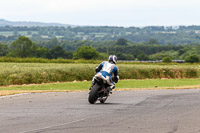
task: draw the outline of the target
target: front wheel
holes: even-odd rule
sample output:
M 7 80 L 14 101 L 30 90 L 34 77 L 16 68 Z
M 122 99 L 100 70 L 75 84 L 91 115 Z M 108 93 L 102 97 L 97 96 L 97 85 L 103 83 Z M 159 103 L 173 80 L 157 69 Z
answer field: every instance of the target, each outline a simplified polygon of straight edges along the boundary
M 98 98 L 97 94 L 100 87 L 98 84 L 95 84 L 91 89 L 90 93 L 89 94 L 88 100 L 90 104 L 92 104 L 96 103 L 96 102 Z

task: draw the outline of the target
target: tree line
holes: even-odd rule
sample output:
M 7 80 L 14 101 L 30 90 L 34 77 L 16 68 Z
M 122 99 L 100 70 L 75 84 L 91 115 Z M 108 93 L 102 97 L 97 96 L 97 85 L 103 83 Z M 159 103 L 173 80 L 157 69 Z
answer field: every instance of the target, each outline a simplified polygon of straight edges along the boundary
M 127 40 L 123 38 L 113 41 L 102 41 L 100 42 L 83 40 L 79 41 L 62 41 L 55 38 L 51 40 L 45 41 L 33 41 L 29 38 L 24 36 L 19 36 L 16 40 L 9 43 L 0 43 L 0 56 L 15 57 L 25 58 L 28 57 L 44 58 L 51 59 L 63 58 L 64 59 L 100 59 L 102 60 L 107 59 L 108 55 L 113 54 L 117 56 L 119 60 L 136 60 L 140 61 L 157 60 L 162 60 L 165 58 L 166 62 L 170 62 L 167 60 L 185 60 L 189 62 L 188 60 L 193 60 L 200 57 L 200 45 L 196 45 L 192 44 L 188 45 L 171 45 L 173 44 L 163 45 L 159 44 L 156 39 L 150 39 L 149 41 L 142 43 L 135 43 Z M 194 62 L 198 62 L 198 58 L 197 60 Z

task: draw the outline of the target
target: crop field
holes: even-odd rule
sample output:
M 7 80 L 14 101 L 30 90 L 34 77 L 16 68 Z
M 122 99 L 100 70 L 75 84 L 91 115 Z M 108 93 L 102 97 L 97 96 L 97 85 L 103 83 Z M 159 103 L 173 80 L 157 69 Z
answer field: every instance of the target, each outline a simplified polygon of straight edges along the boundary
M 14 35 L 14 32 L 12 31 L 0 31 L 0 35 L 6 36 L 6 37 Z M 28 35 L 28 31 L 18 31 L 18 34 L 25 36 L 32 37 L 32 35 Z M 38 31 L 31 31 L 32 34 L 38 34 Z
M 56 82 L 79 81 L 91 81 L 91 80 L 95 73 L 94 69 L 99 64 L 76 64 L 56 63 L 0 63 L 0 85 L 2 86 L 11 85 L 34 84 L 49 83 Z M 195 78 L 199 78 L 199 65 L 173 65 L 143 64 L 118 64 L 119 72 L 120 79 L 176 79 Z
M 6 32 L 1 31 L 0 34 L 1 35 L 8 37 L 9 36 L 13 35 L 13 32 L 11 31 L 4 31 Z

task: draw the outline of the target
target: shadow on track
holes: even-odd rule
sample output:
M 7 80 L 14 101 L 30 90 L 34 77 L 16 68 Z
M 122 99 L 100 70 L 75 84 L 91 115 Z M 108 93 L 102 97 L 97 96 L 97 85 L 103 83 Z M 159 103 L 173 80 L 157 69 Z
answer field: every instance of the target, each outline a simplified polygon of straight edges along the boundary
M 96 105 L 122 105 L 124 103 L 95 103 L 97 104 L 93 104 Z

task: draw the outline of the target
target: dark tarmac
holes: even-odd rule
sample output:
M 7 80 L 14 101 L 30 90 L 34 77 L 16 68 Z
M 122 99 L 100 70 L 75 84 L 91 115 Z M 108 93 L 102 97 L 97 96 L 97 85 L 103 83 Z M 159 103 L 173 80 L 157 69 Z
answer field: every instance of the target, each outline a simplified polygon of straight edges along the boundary
M 188 90 L 149 90 L 127 91 L 114 91 L 112 95 L 107 100 L 105 104 L 98 103 L 94 105 L 89 104 L 87 100 L 88 96 L 88 92 L 72 92 L 68 93 L 64 92 L 54 93 L 43 93 L 27 94 L 3 97 L 0 97 L 0 133 L 101 133 L 174 133 L 200 133 L 200 89 L 192 89 Z

